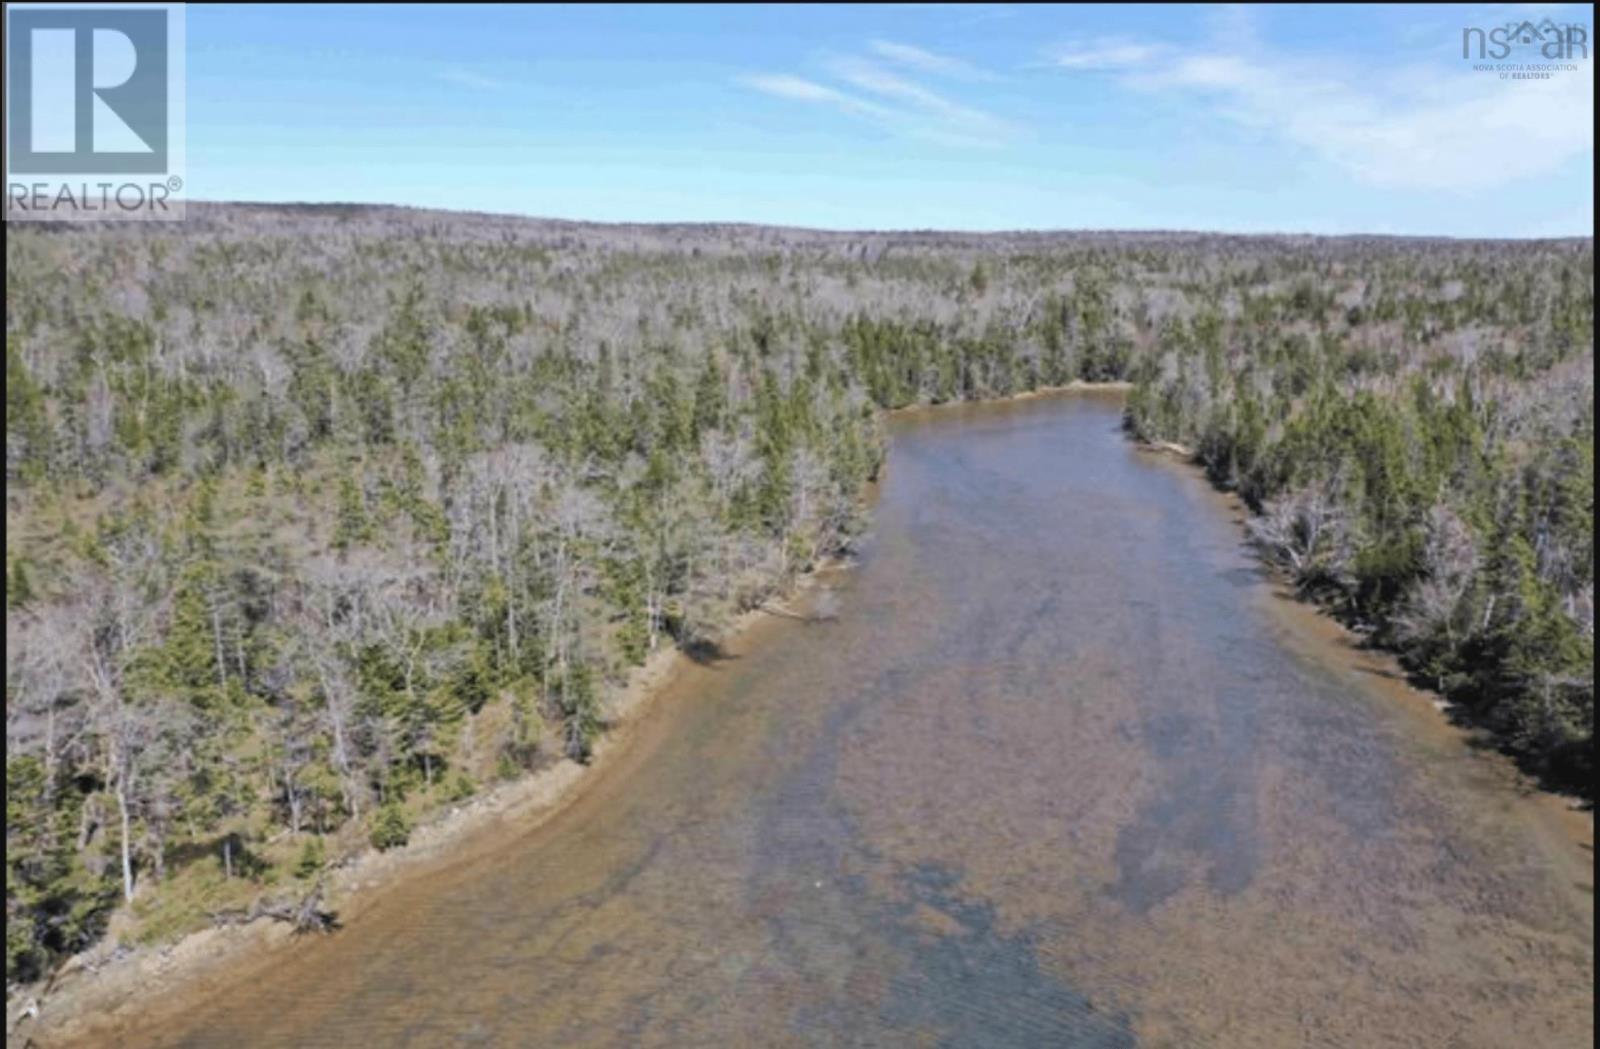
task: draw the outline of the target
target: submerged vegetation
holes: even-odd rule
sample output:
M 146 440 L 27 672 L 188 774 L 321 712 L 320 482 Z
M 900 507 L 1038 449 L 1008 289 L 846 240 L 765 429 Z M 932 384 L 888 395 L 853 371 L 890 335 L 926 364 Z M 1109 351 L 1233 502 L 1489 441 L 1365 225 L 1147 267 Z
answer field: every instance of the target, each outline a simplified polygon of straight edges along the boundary
M 161 939 L 237 911 L 273 886 L 309 886 L 358 848 L 402 846 L 423 813 L 560 758 L 585 761 L 605 721 L 606 695 L 655 649 L 711 645 L 736 612 L 757 606 L 861 529 L 860 494 L 884 455 L 878 408 L 1014 394 L 1075 381 L 1133 380 L 1127 424 L 1140 437 L 1192 445 L 1216 482 L 1237 489 L 1257 512 L 1255 536 L 1309 594 L 1330 602 L 1489 725 L 1541 771 L 1583 782 L 1592 734 L 1592 244 L 1144 235 L 831 234 L 747 227 L 609 227 L 387 209 L 191 205 L 189 222 L 173 227 L 22 228 L 7 240 L 7 985 L 35 979 L 121 921 L 125 938 Z

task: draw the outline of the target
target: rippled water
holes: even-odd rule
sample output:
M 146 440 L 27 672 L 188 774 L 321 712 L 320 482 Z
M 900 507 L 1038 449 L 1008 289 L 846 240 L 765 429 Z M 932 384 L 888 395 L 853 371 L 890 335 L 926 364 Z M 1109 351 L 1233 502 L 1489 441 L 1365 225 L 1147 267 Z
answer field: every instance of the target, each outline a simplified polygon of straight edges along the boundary
M 338 935 L 297 945 L 270 969 L 187 1009 L 182 1028 L 128 1030 L 128 1039 L 176 1045 L 1454 1045 L 1588 1045 L 1592 1031 L 1592 871 L 1532 825 L 1525 807 L 1453 736 L 1419 734 L 1375 676 L 1370 685 L 1291 644 L 1225 510 L 1196 476 L 1133 450 L 1119 434 L 1116 401 L 1084 396 L 899 416 L 874 528 L 857 570 L 839 576 L 837 620 L 767 623 L 727 658 L 684 674 L 625 756 L 557 819 L 458 868 L 397 887 Z

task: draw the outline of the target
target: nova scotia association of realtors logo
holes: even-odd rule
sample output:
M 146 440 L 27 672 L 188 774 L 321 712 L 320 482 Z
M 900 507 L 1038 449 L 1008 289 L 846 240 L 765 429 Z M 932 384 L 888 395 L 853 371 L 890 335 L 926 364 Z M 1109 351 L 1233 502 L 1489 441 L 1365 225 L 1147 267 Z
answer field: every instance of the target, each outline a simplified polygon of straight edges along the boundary
M 1579 63 L 1589 60 L 1589 34 L 1587 26 L 1575 23 L 1559 23 L 1548 17 L 1538 21 L 1522 19 L 1491 26 L 1465 27 L 1462 31 L 1462 59 L 1474 62 L 1474 70 L 1495 73 L 1506 80 L 1545 80 L 1561 73 L 1577 71 Z
M 76 4 L 6 4 L 6 220 L 178 220 L 184 216 L 184 4 L 172 3 Z

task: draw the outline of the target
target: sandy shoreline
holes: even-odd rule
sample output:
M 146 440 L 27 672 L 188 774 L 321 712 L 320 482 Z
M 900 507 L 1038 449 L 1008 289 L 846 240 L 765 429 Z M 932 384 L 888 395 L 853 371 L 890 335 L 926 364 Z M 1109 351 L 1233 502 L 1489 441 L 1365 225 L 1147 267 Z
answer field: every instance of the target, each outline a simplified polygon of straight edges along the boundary
M 1126 394 L 1134 388 L 1134 383 L 1127 381 L 1090 382 L 1079 379 L 1064 385 L 1045 386 L 1000 397 L 971 400 L 952 400 L 933 403 L 917 403 L 883 410 L 885 415 L 893 417 L 962 408 L 976 408 L 1038 399 L 1076 393 L 1103 394 Z
M 497 786 L 465 802 L 446 806 L 423 818 L 404 847 L 385 851 L 369 848 L 328 873 L 325 902 L 345 924 L 354 921 L 391 886 L 415 876 L 452 866 L 510 834 L 528 834 L 569 808 L 628 747 L 638 724 L 692 660 L 682 649 L 672 646 L 659 649 L 632 671 L 626 684 L 608 699 L 605 714 L 608 725 L 586 766 L 566 758 L 523 777 Z M 68 1042 L 114 1025 L 123 1014 L 138 1013 L 153 1000 L 180 988 L 211 983 L 219 973 L 276 956 L 301 940 L 286 923 L 261 917 L 249 923 L 201 929 L 166 945 L 120 949 L 107 940 L 70 960 L 43 988 L 23 988 L 7 1002 L 7 1040 L 20 1037 L 24 1046 Z M 785 606 L 813 589 L 821 578 L 847 565 L 842 559 L 824 559 L 799 577 L 779 598 Z M 763 606 L 739 614 L 718 639 L 725 644 L 747 636 L 755 625 L 774 616 L 795 617 L 789 610 L 772 611 Z

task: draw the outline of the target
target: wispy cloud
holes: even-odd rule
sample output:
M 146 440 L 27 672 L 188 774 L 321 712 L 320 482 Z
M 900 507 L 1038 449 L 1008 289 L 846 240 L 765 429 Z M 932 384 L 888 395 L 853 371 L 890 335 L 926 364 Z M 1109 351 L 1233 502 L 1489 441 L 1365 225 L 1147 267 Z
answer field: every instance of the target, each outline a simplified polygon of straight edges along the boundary
M 1475 71 L 1468 65 L 1365 68 L 1272 49 L 1264 45 L 1243 25 L 1206 48 L 1101 39 L 1074 44 L 1053 54 L 1054 65 L 1077 75 L 1109 74 L 1126 89 L 1189 97 L 1219 117 L 1272 134 L 1373 185 L 1401 189 L 1469 191 L 1488 190 L 1554 171 L 1593 148 L 1593 65 L 1585 59 L 1545 80 L 1502 81 L 1495 71 Z
M 511 82 L 483 74 L 469 68 L 458 66 L 451 66 L 434 71 L 435 79 L 445 83 L 480 91 L 503 91 L 515 86 Z
M 1154 45 L 1133 42 L 1117 38 L 1102 38 L 1090 43 L 1072 45 L 1055 54 L 1053 64 L 1066 69 L 1079 70 L 1119 70 L 1141 65 L 1155 59 L 1161 52 L 1161 48 Z
M 741 77 L 740 82 L 750 88 L 769 95 L 790 100 L 824 104 L 853 115 L 874 117 L 879 120 L 893 120 L 900 116 L 895 111 L 830 87 L 796 76 L 780 74 L 762 74 Z
M 834 60 L 826 65 L 830 76 L 850 90 L 789 74 L 750 75 L 739 78 L 740 84 L 766 94 L 790 100 L 823 105 L 854 116 L 868 118 L 890 133 L 949 146 L 987 148 L 1004 145 L 1019 137 L 1020 128 L 1001 117 L 957 100 L 871 61 L 856 56 Z M 981 76 L 975 67 L 907 45 L 874 40 L 870 46 L 876 53 L 925 70 L 962 71 L 953 75 Z
M 862 60 L 844 59 L 833 63 L 832 68 L 836 76 L 858 89 L 908 106 L 921 115 L 925 125 L 921 129 L 925 135 L 935 135 L 951 142 L 976 145 L 1001 145 L 1015 137 L 1017 129 L 1001 118 L 983 110 L 955 101 L 921 84 Z
M 871 40 L 868 45 L 871 51 L 884 59 L 928 74 L 969 79 L 993 79 L 994 75 L 962 59 L 939 54 L 908 44 L 882 40 Z

